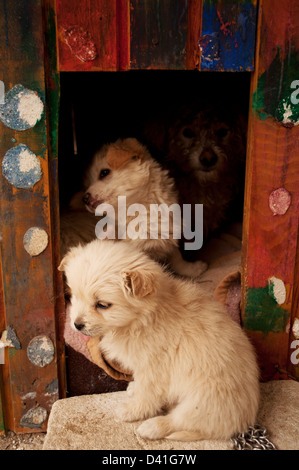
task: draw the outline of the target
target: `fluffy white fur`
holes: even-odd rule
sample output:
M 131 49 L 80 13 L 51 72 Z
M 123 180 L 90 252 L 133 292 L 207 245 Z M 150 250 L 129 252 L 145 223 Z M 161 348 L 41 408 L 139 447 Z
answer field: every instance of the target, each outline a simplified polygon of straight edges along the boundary
M 171 275 L 144 253 L 124 242 L 102 241 L 96 240 L 85 246 L 73 248 L 62 261 L 59 269 L 64 270 L 71 293 L 71 319 L 73 326 L 86 335 L 101 338 L 99 346 L 109 361 L 117 361 L 124 369 L 132 371 L 134 379 L 128 390 L 128 399 L 116 413 L 121 419 L 127 421 L 145 420 L 137 429 L 143 438 L 158 439 L 166 437 L 180 440 L 213 439 L 229 439 L 234 433 L 244 431 L 255 422 L 259 399 L 259 374 L 254 351 L 246 335 L 236 323 L 229 318 L 221 305 L 206 297 L 198 284 Z

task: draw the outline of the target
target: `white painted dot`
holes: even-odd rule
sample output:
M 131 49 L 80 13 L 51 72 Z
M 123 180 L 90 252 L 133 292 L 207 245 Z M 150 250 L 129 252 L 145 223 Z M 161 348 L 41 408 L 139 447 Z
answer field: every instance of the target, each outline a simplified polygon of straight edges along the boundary
M 295 338 L 298 339 L 299 339 L 299 320 L 297 317 L 294 321 L 292 328 L 292 332 Z
M 36 123 L 40 120 L 43 112 L 44 107 L 43 103 L 39 97 L 35 92 L 30 90 L 26 90 L 19 93 L 18 98 L 19 99 L 18 106 L 19 117 L 24 121 L 31 127 L 34 127 Z
M 43 252 L 46 248 L 48 244 L 48 235 L 46 231 L 38 227 L 31 227 L 25 234 L 23 240 L 24 247 L 27 252 L 32 256 L 36 256 Z
M 40 163 L 38 159 L 35 154 L 33 154 L 29 149 L 25 149 L 20 153 L 19 158 L 19 170 L 22 172 L 28 172 L 32 170 L 40 171 Z
M 269 294 L 275 299 L 275 301 L 280 305 L 282 305 L 286 300 L 286 289 L 283 281 L 280 279 L 274 276 L 268 279 Z

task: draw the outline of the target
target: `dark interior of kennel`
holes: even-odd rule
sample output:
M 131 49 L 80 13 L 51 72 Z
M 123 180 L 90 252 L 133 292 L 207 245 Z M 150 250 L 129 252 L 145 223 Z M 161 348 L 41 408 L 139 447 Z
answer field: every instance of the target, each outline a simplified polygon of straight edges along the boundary
M 247 116 L 249 101 L 250 73 L 222 73 L 190 71 L 156 71 L 104 72 L 80 73 L 82 72 L 61 73 L 61 89 L 59 131 L 59 191 L 61 208 L 65 209 L 72 195 L 82 188 L 82 175 L 93 154 L 102 144 L 115 141 L 118 137 L 135 137 L 144 142 L 143 127 L 148 119 L 154 119 L 162 113 L 195 103 L 202 104 L 219 104 L 229 110 L 238 105 Z M 69 396 L 112 391 L 125 389 L 128 383 L 121 381 L 116 381 L 70 346 L 67 346 L 67 371 Z M 227 225 L 242 220 L 243 203 L 239 198 L 237 206 L 227 216 Z M 163 164 L 163 155 L 154 156 Z
M 102 144 L 114 141 L 120 137 L 134 137 L 142 139 L 142 129 L 146 121 L 150 118 L 154 118 L 163 112 L 191 103 L 217 104 L 229 108 L 237 104 L 247 114 L 249 99 L 250 73 L 220 73 L 212 72 L 200 73 L 196 71 L 167 71 L 163 70 L 147 71 L 142 71 L 116 72 L 70 72 L 60 74 L 61 86 L 59 129 L 59 165 L 60 199 L 62 205 L 66 204 L 74 192 L 81 188 L 82 180 L 82 173 L 88 164 L 93 154 Z M 74 145 L 74 135 L 76 141 Z

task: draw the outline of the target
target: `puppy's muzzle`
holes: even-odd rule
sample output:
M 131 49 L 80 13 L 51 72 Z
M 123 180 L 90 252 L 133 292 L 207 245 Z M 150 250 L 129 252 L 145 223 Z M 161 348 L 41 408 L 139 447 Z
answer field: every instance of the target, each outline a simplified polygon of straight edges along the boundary
M 92 198 L 91 194 L 88 192 L 86 193 L 85 193 L 82 199 L 83 203 L 91 209 L 95 210 L 98 205 L 101 204 L 102 201 L 101 201 L 97 199 Z
M 83 330 L 85 326 L 84 324 L 80 323 L 74 323 L 75 328 L 79 331 Z
M 204 148 L 199 158 L 199 161 L 203 171 L 210 171 L 216 164 L 218 160 L 218 157 L 212 149 L 206 148 L 205 150 Z

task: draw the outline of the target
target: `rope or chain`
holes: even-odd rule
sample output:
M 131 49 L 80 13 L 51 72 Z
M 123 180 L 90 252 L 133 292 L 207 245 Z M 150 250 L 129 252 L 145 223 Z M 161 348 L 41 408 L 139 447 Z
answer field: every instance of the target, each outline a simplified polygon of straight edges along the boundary
M 266 428 L 259 425 L 249 427 L 247 432 L 234 435 L 231 439 L 233 446 L 234 450 L 276 450 L 275 446 L 270 440 Z

